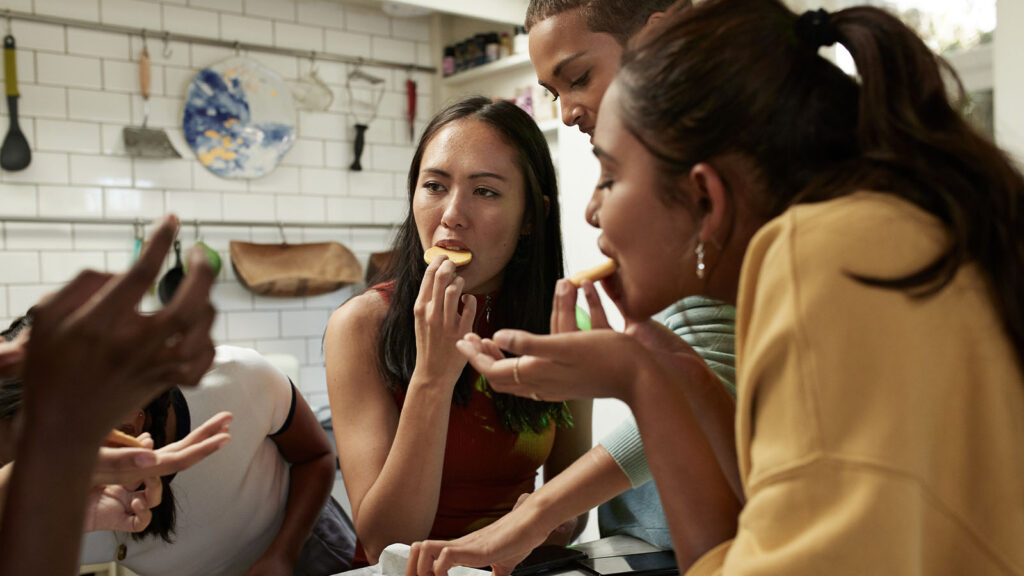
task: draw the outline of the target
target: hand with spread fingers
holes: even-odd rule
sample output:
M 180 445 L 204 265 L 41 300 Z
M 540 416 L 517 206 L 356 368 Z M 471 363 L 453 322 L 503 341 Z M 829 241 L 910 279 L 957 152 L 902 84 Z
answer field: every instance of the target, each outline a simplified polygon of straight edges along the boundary
M 482 339 L 468 333 L 458 345 L 473 366 L 487 377 L 498 391 L 552 401 L 580 398 L 622 397 L 628 393 L 625 383 L 635 378 L 620 359 L 628 358 L 638 365 L 646 363 L 648 370 L 658 365 L 666 375 L 686 374 L 690 383 L 696 378 L 704 383 L 717 383 L 716 377 L 689 344 L 662 324 L 651 319 L 640 321 L 628 320 L 624 333 L 618 334 L 611 330 L 601 301 L 593 282 L 585 279 L 580 286 L 590 309 L 592 329 L 589 334 L 579 331 L 576 320 L 576 287 L 566 279 L 561 279 L 557 285 L 553 303 L 550 336 L 535 335 L 520 331 L 501 330 L 491 339 Z M 598 361 L 601 357 L 613 360 L 606 366 Z M 519 358 L 507 358 L 505 353 L 517 354 Z M 586 371 L 575 374 L 573 366 Z M 610 356 L 598 351 L 605 348 Z
M 610 362 L 609 367 L 620 366 L 611 372 L 603 368 L 596 369 L 606 376 L 598 381 L 589 380 L 587 384 L 598 384 L 602 388 L 577 388 L 575 380 L 584 377 L 583 373 L 575 374 L 576 367 L 590 371 L 593 367 L 595 350 L 587 347 L 600 344 L 607 347 L 612 355 L 604 357 L 614 361 L 622 352 L 614 346 L 636 346 L 630 338 L 612 331 L 595 286 L 590 280 L 584 280 L 580 287 L 589 305 L 591 317 L 591 330 L 585 333 L 578 328 L 576 312 L 576 287 L 567 279 L 560 279 L 556 285 L 550 323 L 551 335 L 537 335 L 515 330 L 499 330 L 492 339 L 483 339 L 472 333 L 467 334 L 456 345 L 476 370 L 483 374 L 496 390 L 536 400 L 555 401 L 582 398 L 615 397 L 618 393 L 606 387 L 621 383 L 619 379 L 610 377 L 613 373 L 631 379 L 631 373 L 616 362 Z M 518 357 L 506 357 L 507 352 Z
M 229 425 L 233 418 L 230 412 L 220 412 L 212 417 L 181 440 L 167 445 L 157 450 L 152 450 L 152 442 L 147 432 L 138 437 L 143 444 L 142 448 L 126 447 L 104 447 L 100 448 L 97 462 L 93 472 L 93 483 L 98 484 L 121 484 L 131 486 L 150 477 L 159 477 L 176 473 L 191 467 L 217 450 L 230 440 Z
M 441 383 L 454 387 L 466 363 L 466 359 L 453 350 L 455 343 L 465 334 L 471 331 L 476 311 L 476 299 L 469 295 L 464 295 L 465 279 L 456 274 L 456 267 L 446 256 L 434 258 L 426 270 L 414 308 L 417 355 L 415 373 L 425 381 Z
M 659 365 L 639 342 L 629 336 L 610 330 L 579 331 L 553 335 L 536 335 L 517 330 L 499 330 L 492 339 L 482 339 L 474 334 L 467 334 L 457 345 L 473 367 L 486 377 L 493 388 L 502 392 L 525 397 L 537 397 L 546 401 L 557 401 L 580 398 L 617 398 L 625 400 L 631 392 L 632 383 L 652 372 L 660 372 Z M 520 356 L 517 358 L 505 358 L 503 351 Z

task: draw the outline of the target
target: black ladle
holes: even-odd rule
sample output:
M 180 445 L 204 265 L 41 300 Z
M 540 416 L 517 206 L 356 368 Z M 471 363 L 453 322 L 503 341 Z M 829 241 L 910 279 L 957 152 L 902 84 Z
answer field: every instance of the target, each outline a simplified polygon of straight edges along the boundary
M 173 297 L 184 276 L 184 272 L 181 257 L 181 246 L 180 241 L 176 239 L 173 245 L 175 253 L 175 264 L 172 268 L 168 270 L 160 280 L 157 288 L 158 296 L 161 302 L 166 305 Z
M 23 170 L 31 163 L 31 151 L 27 141 L 18 124 L 18 102 L 19 94 L 17 86 L 17 75 L 15 41 L 12 35 L 8 34 L 4 38 L 4 61 L 5 87 L 8 111 L 10 122 L 8 131 L 0 148 L 0 167 L 9 171 Z

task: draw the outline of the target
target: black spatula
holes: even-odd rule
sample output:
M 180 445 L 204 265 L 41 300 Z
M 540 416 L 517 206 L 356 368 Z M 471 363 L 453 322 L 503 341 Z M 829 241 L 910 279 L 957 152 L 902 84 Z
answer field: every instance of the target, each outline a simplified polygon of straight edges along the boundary
M 8 111 L 10 122 L 8 131 L 0 148 L 0 167 L 9 171 L 15 171 L 25 169 L 31 162 L 31 151 L 27 141 L 18 124 L 18 104 L 19 94 L 17 86 L 17 75 L 15 41 L 12 35 L 8 34 L 4 38 L 4 62 L 5 82 Z

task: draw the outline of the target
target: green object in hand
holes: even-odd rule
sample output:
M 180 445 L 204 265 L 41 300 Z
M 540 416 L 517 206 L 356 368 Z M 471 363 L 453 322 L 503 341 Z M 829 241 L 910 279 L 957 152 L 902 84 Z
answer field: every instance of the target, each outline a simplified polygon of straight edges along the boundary
M 222 266 L 222 260 L 218 252 L 207 245 L 204 242 L 200 241 L 195 244 L 202 248 L 215 277 L 220 273 Z M 186 258 L 184 265 L 184 270 L 186 274 L 188 271 L 188 262 Z
M 582 331 L 587 331 L 591 330 L 591 320 L 588 314 L 584 309 L 577 305 L 575 309 L 577 327 Z

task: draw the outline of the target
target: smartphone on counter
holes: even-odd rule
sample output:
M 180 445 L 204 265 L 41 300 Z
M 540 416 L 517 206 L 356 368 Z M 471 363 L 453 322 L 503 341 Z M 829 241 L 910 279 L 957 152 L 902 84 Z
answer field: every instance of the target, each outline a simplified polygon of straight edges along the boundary
M 511 572 L 511 576 L 532 576 L 557 570 L 578 568 L 578 562 L 588 559 L 586 554 L 581 551 L 556 545 L 544 545 L 535 549 Z
M 580 564 L 600 576 L 670 576 L 680 574 L 673 550 L 597 558 L 587 558 L 579 560 Z

